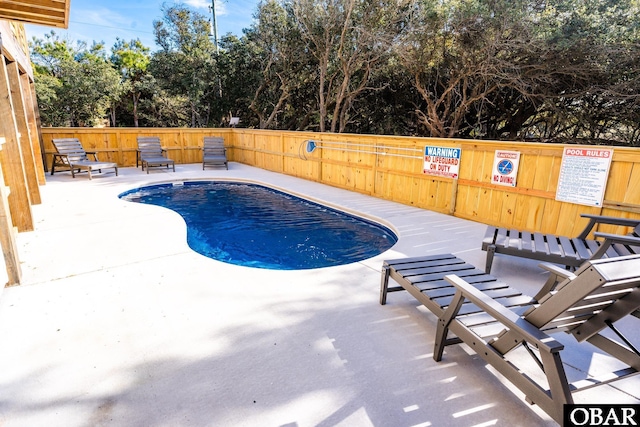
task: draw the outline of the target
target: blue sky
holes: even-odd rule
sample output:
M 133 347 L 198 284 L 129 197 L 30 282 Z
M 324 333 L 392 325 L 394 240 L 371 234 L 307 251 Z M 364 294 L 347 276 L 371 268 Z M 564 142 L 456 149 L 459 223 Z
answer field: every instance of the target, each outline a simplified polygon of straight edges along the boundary
M 186 0 L 179 2 L 168 0 L 71 0 L 69 26 L 68 30 L 57 29 L 38 25 L 25 25 L 27 36 L 30 41 L 34 37 L 41 38 L 52 30 L 62 38 L 67 38 L 71 41 L 86 41 L 90 46 L 93 41 L 99 42 L 104 40 L 107 51 L 111 48 L 118 37 L 127 41 L 138 38 L 153 51 L 158 50 L 154 40 L 153 27 L 153 21 L 162 20 L 162 4 L 171 5 L 177 3 L 182 3 L 208 17 L 212 17 L 209 8 L 212 0 Z M 243 28 L 248 28 L 252 23 L 259 0 L 215 0 L 216 6 L 216 18 L 219 37 L 229 32 L 241 37 Z

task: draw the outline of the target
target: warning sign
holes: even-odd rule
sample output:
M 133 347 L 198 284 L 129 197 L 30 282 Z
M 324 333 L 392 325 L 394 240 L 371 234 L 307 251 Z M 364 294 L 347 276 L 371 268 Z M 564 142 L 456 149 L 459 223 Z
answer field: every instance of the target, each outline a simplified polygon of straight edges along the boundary
M 427 174 L 446 177 L 456 179 L 458 178 L 461 153 L 461 149 L 444 147 L 426 146 L 425 148 L 424 165 L 423 172 Z
M 516 186 L 516 180 L 518 169 L 520 154 L 520 152 L 496 150 L 492 174 L 491 183 L 499 185 L 514 187 Z
M 610 166 L 613 155 L 613 149 L 585 148 L 571 148 L 565 147 L 563 154 L 555 200 L 591 206 L 602 206 Z

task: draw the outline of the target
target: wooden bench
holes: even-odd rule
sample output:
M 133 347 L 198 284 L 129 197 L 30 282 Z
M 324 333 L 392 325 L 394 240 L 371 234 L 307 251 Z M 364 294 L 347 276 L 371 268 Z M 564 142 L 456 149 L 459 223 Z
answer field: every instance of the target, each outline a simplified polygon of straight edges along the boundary
M 204 137 L 203 146 L 203 171 L 206 165 L 223 166 L 228 170 L 228 162 L 226 154 L 226 149 L 224 146 L 224 139 L 221 137 Z
M 574 273 L 550 264 L 540 265 L 551 273 L 535 297 L 529 297 L 451 254 L 437 255 L 383 261 L 379 304 L 385 305 L 388 292 L 406 290 L 428 309 L 438 317 L 435 337 L 433 358 L 439 362 L 443 357 L 445 347 L 464 343 L 524 393 L 528 402 L 536 404 L 558 422 L 562 422 L 564 404 L 573 404 L 573 393 L 634 375 L 640 371 L 640 350 L 615 326 L 615 322 L 630 315 L 640 318 L 640 254 L 587 261 Z M 564 345 L 549 335 L 558 332 L 570 333 L 580 343 L 586 341 L 628 367 L 570 383 L 565 372 L 562 357 Z M 522 347 L 530 357 L 511 358 L 512 351 Z M 389 279 L 395 280 L 400 286 L 389 287 Z M 637 331 L 638 325 L 630 325 L 629 330 Z M 606 329 L 610 332 L 606 335 L 600 333 Z
M 442 315 L 451 301 L 455 292 L 455 287 L 445 280 L 446 275 L 456 274 L 472 284 L 478 289 L 494 298 L 498 298 L 504 304 L 510 307 L 531 303 L 531 297 L 522 297 L 522 293 L 472 265 L 451 254 L 442 254 L 429 256 L 388 260 L 383 262 L 380 292 L 380 304 L 385 305 L 388 292 L 407 291 L 415 298 L 437 316 Z M 401 286 L 389 287 L 389 278 L 391 278 Z
M 165 166 L 169 168 L 170 165 L 175 173 L 175 161 L 166 157 L 166 151 L 161 147 L 161 143 L 159 137 L 138 137 L 137 139 L 138 149 L 136 163 L 136 167 L 138 163 L 138 155 L 142 166 L 142 169 L 147 171 L 148 175 L 150 167 Z
M 590 219 L 585 228 L 578 236 L 573 238 L 562 236 L 488 226 L 482 244 L 482 250 L 487 252 L 485 272 L 490 274 L 495 253 L 526 258 L 562 265 L 574 269 L 578 267 L 588 260 L 593 259 L 622 256 L 640 253 L 640 219 L 621 218 L 595 215 L 583 214 L 582 217 Z M 593 238 L 587 238 L 598 224 L 604 224 L 633 227 L 633 231 L 626 236 L 595 232 Z
M 103 169 L 114 169 L 116 177 L 118 175 L 117 164 L 112 162 L 102 162 L 98 161 L 97 152 L 86 152 L 77 138 L 62 138 L 58 139 L 53 139 L 52 142 L 57 152 L 53 154 L 52 160 L 51 175 L 55 175 L 56 167 L 60 170 L 70 170 L 74 179 L 76 171 L 84 171 L 88 173 L 89 179 L 92 179 L 92 171 L 97 171 L 101 173 Z M 89 159 L 88 155 L 92 155 L 94 160 Z

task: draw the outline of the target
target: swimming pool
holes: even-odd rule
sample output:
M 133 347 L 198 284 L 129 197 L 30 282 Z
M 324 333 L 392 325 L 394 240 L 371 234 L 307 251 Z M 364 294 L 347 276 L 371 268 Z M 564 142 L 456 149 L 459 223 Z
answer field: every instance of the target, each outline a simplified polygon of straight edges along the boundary
M 174 210 L 184 218 L 187 226 L 187 243 L 194 251 L 211 258 L 233 264 L 268 269 L 291 270 L 326 267 L 357 262 L 377 255 L 392 247 L 397 241 L 397 236 L 389 229 L 380 224 L 268 187 L 251 183 L 219 181 L 189 181 L 148 186 L 121 193 L 120 198 L 128 201 L 156 205 Z

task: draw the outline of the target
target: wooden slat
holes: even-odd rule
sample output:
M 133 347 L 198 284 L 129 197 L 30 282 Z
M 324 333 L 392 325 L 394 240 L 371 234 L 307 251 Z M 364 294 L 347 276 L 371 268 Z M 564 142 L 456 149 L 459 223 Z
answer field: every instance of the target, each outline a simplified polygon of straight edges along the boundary
M 493 244 L 494 240 L 495 241 L 497 229 L 498 228 L 489 226 L 486 230 L 485 233 L 483 240 L 483 245 L 489 244 Z
M 585 241 L 584 241 L 580 239 L 572 239 L 573 246 L 574 246 L 577 253 L 581 259 L 589 259 L 591 255 L 591 254 Z
M 549 250 L 549 253 L 560 256 L 564 255 L 560 244 L 556 237 L 557 236 L 547 236 L 547 239 L 546 239 Z
M 589 239 L 584 239 L 585 246 L 590 254 L 597 252 L 598 248 L 600 247 L 600 243 L 598 241 Z
M 454 263 L 456 264 L 438 265 L 431 267 L 425 267 L 417 269 L 403 270 L 399 271 L 405 278 L 413 283 L 418 283 L 418 282 L 435 280 L 442 277 L 448 273 L 467 270 L 475 270 L 475 268 L 465 263 Z
M 463 265 L 466 263 L 464 261 L 457 259 L 444 259 L 440 260 L 436 260 L 419 262 L 414 262 L 410 264 L 392 264 L 395 270 L 402 273 L 404 275 L 418 275 L 436 271 L 432 269 L 435 269 L 439 267 L 444 267 L 454 265 Z
M 499 228 L 498 231 L 495 241 L 496 246 L 507 247 L 508 247 L 508 232 L 507 230 L 503 228 Z
M 25 101 L 25 90 L 22 86 L 20 76 L 20 72 L 17 62 L 13 62 L 7 65 L 7 69 L 9 80 L 16 127 L 19 135 L 19 142 L 22 155 L 22 162 L 25 174 L 25 180 L 31 204 L 41 204 L 41 199 L 37 174 L 36 160 L 33 149 L 29 127 L 27 119 L 27 108 L 29 107 Z
M 481 289 L 488 289 L 497 283 L 494 277 L 486 274 L 482 271 L 477 269 L 468 269 L 470 270 L 456 271 L 457 276 L 462 278 L 469 283 Z M 412 285 L 422 292 L 429 291 L 441 288 L 446 288 L 451 286 L 449 282 L 444 279 L 445 274 L 442 274 L 442 278 L 437 278 L 436 280 L 425 282 L 413 282 Z M 498 286 L 505 286 L 502 284 L 498 284 Z
M 564 255 L 564 256 L 572 258 L 577 258 L 577 254 L 573 247 L 572 240 L 565 236 L 560 236 L 559 239 L 560 244 L 562 248 Z
M 533 249 L 532 237 L 531 233 L 526 232 L 522 232 L 522 248 L 523 250 L 532 251 Z
M 517 307 L 531 302 L 531 297 L 523 296 L 521 292 L 511 287 L 458 258 L 449 254 L 443 256 L 416 258 L 411 258 L 409 262 L 401 262 L 404 260 L 385 261 L 383 265 L 389 266 L 389 277 L 394 280 L 407 290 L 435 314 L 439 316 L 450 303 L 455 293 L 455 288 L 447 281 L 443 279 L 445 275 L 455 274 L 489 296 L 503 303 L 508 307 Z M 461 309 L 461 316 L 479 312 L 478 308 L 467 301 Z M 402 274 L 407 272 L 411 273 L 415 271 L 406 266 L 415 264 L 423 265 L 418 270 L 423 274 L 415 275 L 411 274 L 407 275 Z M 438 264 L 430 268 L 423 266 L 430 263 Z M 394 265 L 405 266 L 399 271 L 395 269 Z
M 70 0 L 3 0 L 0 4 L 0 19 L 45 25 L 62 28 L 67 28 L 69 19 L 69 10 Z
M 631 255 L 632 254 L 639 253 L 639 251 L 633 250 L 628 246 L 620 244 L 614 244 L 607 250 L 606 254 L 608 257 L 619 256 Z
M 385 263 L 396 268 L 402 268 L 403 265 L 410 265 L 416 263 L 421 263 L 433 261 L 444 260 L 455 260 L 458 258 L 450 254 L 445 254 L 443 255 L 437 255 L 418 257 L 411 257 L 393 260 L 389 260 L 385 261 Z
M 0 165 L 0 246 L 2 250 L 4 258 L 8 281 L 7 285 L 14 285 L 20 283 L 22 273 L 21 270 L 19 256 L 14 234 L 14 227 L 11 218 L 10 210 L 7 201 L 6 187 L 4 186 L 4 182 L 1 163 Z M 0 153 L 2 150 L 2 145 L 4 144 L 5 138 L 0 137 Z
M 522 247 L 521 243 L 520 234 L 518 230 L 512 229 L 509 232 L 509 236 L 507 246 L 511 248 L 517 249 L 521 249 Z M 522 233 L 525 234 L 527 233 Z
M 477 289 L 481 290 L 493 298 L 516 295 L 520 295 L 521 293 L 511 288 L 505 284 L 495 281 L 490 282 L 486 282 L 474 285 Z M 448 287 L 444 287 L 431 291 L 422 291 L 431 298 L 434 299 L 453 296 L 455 293 L 455 289 L 452 285 Z M 469 282 L 465 278 L 465 281 Z
M 6 183 L 10 189 L 8 201 L 12 222 L 19 232 L 34 230 L 34 223 L 29 194 L 22 155 L 16 119 L 14 113 L 7 66 L 0 56 L 0 129 L 3 129 L 6 142 L 0 153 L 0 159 Z
M 35 85 L 29 78 L 26 72 L 21 75 L 21 81 L 23 89 L 23 93 L 25 98 L 25 106 L 30 137 L 36 170 L 36 179 L 39 185 L 46 185 L 45 170 L 45 164 L 42 160 L 43 158 L 43 153 L 39 128 L 39 111 L 37 107 L 37 102 L 35 92 Z
M 535 252 L 547 254 L 549 254 L 549 253 L 544 237 L 544 235 L 540 233 L 534 233 L 533 236 L 534 244 L 534 248 Z

